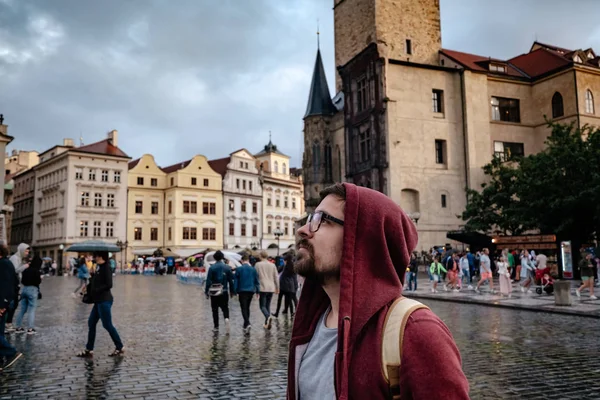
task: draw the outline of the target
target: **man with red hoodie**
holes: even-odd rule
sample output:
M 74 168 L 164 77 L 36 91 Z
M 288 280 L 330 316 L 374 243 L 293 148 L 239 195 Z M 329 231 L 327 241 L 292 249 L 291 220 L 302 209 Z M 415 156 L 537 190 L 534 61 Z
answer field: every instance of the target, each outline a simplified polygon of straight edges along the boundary
M 296 270 L 305 280 L 294 323 L 289 355 L 287 398 L 292 400 L 331 399 L 395 399 L 383 372 L 382 361 L 382 340 L 386 316 L 391 304 L 401 296 L 404 273 L 418 239 L 414 224 L 392 200 L 376 191 L 346 183 L 329 187 L 321 192 L 321 201 L 315 212 L 308 217 L 307 224 L 298 230 Z M 442 321 L 427 308 L 414 311 L 405 326 L 399 375 L 399 389 L 394 394 L 404 400 L 417 399 L 468 399 L 468 383 L 462 371 L 460 354 L 449 331 Z

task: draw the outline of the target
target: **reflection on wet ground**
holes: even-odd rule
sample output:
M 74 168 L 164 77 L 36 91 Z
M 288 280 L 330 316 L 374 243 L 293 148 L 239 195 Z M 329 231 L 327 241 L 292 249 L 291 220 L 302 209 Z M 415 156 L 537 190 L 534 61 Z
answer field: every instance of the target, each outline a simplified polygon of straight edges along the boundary
M 99 323 L 94 360 L 86 362 L 73 356 L 85 345 L 90 307 L 69 296 L 78 283 L 72 278 L 49 278 L 42 283 L 43 300 L 37 311 L 37 336 L 13 335 L 9 338 L 27 357 L 0 376 L 0 398 L 158 398 L 283 398 L 285 394 L 287 349 L 292 321 L 281 317 L 270 332 L 264 330 L 257 299 L 252 304 L 252 331 L 244 335 L 238 300 L 231 300 L 231 329 L 213 333 L 210 305 L 198 287 L 180 284 L 172 277 L 118 276 L 114 290 L 113 320 L 126 346 L 127 356 L 121 360 L 113 360 L 106 355 L 113 349 L 110 339 Z M 600 398 L 598 321 L 584 318 L 424 300 L 450 327 L 462 353 L 465 372 L 470 381 L 473 399 L 544 398 Z

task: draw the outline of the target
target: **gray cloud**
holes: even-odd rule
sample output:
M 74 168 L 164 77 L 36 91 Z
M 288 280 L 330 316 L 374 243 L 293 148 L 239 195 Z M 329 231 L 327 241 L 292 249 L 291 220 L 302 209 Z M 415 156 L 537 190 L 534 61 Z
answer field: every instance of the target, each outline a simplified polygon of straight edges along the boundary
M 269 130 L 280 149 L 292 157 L 292 165 L 299 165 L 302 149 L 302 125 L 316 48 L 316 18 L 320 19 L 321 47 L 332 92 L 334 84 L 333 13 L 331 0 L 218 0 L 128 0 L 90 1 L 68 0 L 0 0 L 0 108 L 15 139 L 11 148 L 44 150 L 68 137 L 77 138 L 81 135 L 87 143 L 102 139 L 109 129 L 119 129 L 120 146 L 134 158 L 152 152 L 161 165 L 168 165 L 199 153 L 211 158 L 222 157 L 242 146 L 256 152 L 267 142 Z M 476 0 L 442 0 L 443 47 L 497 57 L 507 58 L 527 51 L 537 34 L 538 40 L 572 48 L 595 46 L 600 51 L 600 30 L 596 29 L 595 16 L 600 15 L 600 2 L 580 0 L 570 4 L 557 0 L 507 0 L 501 5 Z

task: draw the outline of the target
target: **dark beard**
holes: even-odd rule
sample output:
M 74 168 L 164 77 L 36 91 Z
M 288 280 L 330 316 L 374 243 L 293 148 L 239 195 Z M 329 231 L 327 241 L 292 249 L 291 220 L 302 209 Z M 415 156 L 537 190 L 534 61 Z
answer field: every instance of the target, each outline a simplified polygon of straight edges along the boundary
M 295 272 L 306 279 L 316 281 L 318 284 L 323 285 L 328 281 L 333 280 L 339 281 L 340 277 L 340 268 L 321 270 L 323 271 L 317 271 L 315 263 L 313 248 L 307 240 L 303 239 L 298 239 L 296 243 L 296 259 L 294 265 Z M 298 247 L 300 246 L 304 247 L 305 252 L 298 252 Z

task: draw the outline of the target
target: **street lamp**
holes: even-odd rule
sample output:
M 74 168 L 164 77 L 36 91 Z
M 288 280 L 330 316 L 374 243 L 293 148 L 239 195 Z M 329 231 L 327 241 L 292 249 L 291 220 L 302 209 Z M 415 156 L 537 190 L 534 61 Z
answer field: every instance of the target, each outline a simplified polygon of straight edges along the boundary
M 64 255 L 63 251 L 65 247 L 64 244 L 60 244 L 59 247 L 59 252 L 60 254 L 58 258 L 59 258 L 59 266 L 58 268 L 57 275 L 60 276 L 63 274 L 63 261 Z
M 409 213 L 408 215 L 411 220 L 417 225 L 419 220 L 421 216 L 419 212 L 415 212 L 413 213 Z
M 280 244 L 280 237 L 283 236 L 283 231 L 282 231 L 278 228 L 274 230 L 274 234 L 277 239 L 277 256 L 279 256 L 280 247 L 279 242 Z
M 128 241 L 123 242 L 119 239 L 116 243 L 117 247 L 119 247 L 121 251 L 121 265 L 120 269 L 121 274 L 123 273 L 123 269 L 124 259 L 123 249 L 126 249 L 128 246 Z
M 251 249 L 254 250 L 260 249 L 260 243 L 256 242 L 258 241 L 254 241 L 250 243 Z

